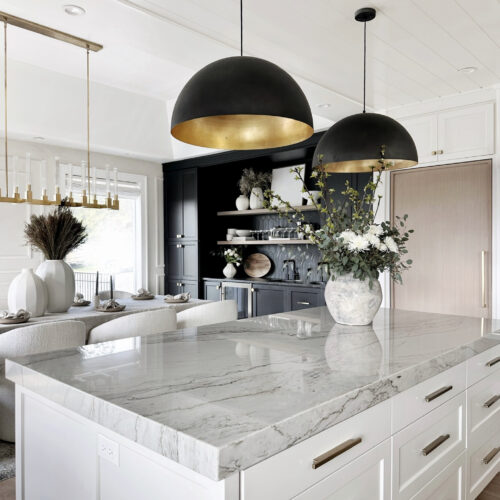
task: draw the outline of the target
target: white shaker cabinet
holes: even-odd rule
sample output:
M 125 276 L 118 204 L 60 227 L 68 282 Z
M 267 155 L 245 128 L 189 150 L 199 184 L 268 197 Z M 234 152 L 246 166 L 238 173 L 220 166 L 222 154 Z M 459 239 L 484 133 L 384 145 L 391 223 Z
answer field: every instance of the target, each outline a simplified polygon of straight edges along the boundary
M 494 102 L 486 102 L 430 113 L 397 119 L 408 131 L 415 141 L 419 157 L 419 164 L 454 161 L 486 156 L 494 154 Z

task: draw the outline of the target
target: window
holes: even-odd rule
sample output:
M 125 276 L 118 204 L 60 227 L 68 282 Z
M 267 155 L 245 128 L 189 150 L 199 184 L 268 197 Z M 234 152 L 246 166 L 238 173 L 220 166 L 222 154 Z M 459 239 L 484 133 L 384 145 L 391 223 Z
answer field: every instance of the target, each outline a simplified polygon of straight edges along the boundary
M 113 275 L 116 290 L 132 292 L 143 286 L 147 286 L 144 281 L 147 271 L 143 256 L 143 247 L 142 242 L 147 240 L 143 235 L 144 225 L 141 218 L 145 215 L 145 194 L 146 180 L 144 176 L 123 173 L 119 173 L 119 190 L 120 210 L 73 208 L 73 213 L 86 225 L 88 233 L 87 242 L 70 254 L 67 260 L 76 273 L 94 273 L 98 271 L 103 274 Z M 105 171 L 99 169 L 96 190 L 100 201 L 104 199 L 106 187 Z M 81 187 L 78 167 L 78 176 L 73 176 L 74 195 L 75 199 L 80 200 Z M 69 166 L 65 171 L 62 186 L 69 185 Z

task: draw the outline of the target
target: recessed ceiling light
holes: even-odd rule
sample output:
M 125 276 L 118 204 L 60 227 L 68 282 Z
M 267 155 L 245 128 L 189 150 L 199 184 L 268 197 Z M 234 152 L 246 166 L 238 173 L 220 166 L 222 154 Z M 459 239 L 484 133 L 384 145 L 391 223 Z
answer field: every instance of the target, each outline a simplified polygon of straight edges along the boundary
M 34 136 L 33 139 L 37 141 L 44 141 L 45 139 L 44 137 L 40 136 Z
M 332 105 L 329 103 L 321 103 L 323 104 L 318 104 L 317 107 L 322 108 L 328 108 Z
M 85 9 L 77 5 L 73 5 L 69 4 L 68 5 L 64 5 L 64 11 L 69 15 L 74 16 L 78 16 L 83 15 L 86 13 Z
M 458 71 L 463 73 L 470 74 L 476 72 L 478 68 L 474 66 L 469 66 L 467 67 L 463 67 L 458 69 Z

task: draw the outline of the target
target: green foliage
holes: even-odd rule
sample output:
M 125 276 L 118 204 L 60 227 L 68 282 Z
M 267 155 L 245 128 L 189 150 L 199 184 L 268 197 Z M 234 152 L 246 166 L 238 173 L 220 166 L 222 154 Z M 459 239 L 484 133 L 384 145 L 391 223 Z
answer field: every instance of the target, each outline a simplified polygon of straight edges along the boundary
M 249 196 L 253 188 L 259 187 L 264 190 L 268 189 L 270 187 L 272 174 L 269 172 L 256 172 L 251 168 L 244 168 L 241 177 L 238 183 L 240 190 L 242 195 Z
M 381 181 L 381 173 L 391 166 L 384 158 L 384 147 L 381 147 L 381 158 L 372 170 L 373 174 L 372 179 L 359 191 L 352 187 L 347 180 L 339 198 L 334 189 L 327 186 L 329 174 L 322 166 L 322 158 L 310 174 L 316 189 L 320 191 L 319 196 L 314 197 L 307 186 L 302 167 L 292 167 L 291 172 L 295 174 L 295 179 L 302 182 L 303 192 L 319 212 L 322 223 L 321 229 L 315 231 L 305 221 L 305 214 L 296 210 L 285 200 L 271 190 L 265 192 L 265 208 L 284 210 L 289 220 L 299 226 L 309 239 L 317 245 L 322 255 L 322 260 L 328 263 L 332 279 L 339 275 L 350 274 L 361 280 L 369 279 L 370 283 L 378 278 L 380 272 L 389 271 L 392 279 L 402 283 L 401 273 L 412 265 L 411 259 L 404 259 L 407 252 L 406 244 L 413 230 L 406 228 L 407 214 L 403 217 L 396 217 L 396 224 L 392 226 L 389 220 L 376 224 L 375 219 L 383 196 L 376 194 Z

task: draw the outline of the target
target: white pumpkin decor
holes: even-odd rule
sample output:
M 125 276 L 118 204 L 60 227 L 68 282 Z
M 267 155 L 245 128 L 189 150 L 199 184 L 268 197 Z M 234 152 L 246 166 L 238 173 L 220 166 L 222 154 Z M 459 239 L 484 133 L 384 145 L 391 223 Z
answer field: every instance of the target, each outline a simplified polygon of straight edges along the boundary
M 63 260 L 45 260 L 37 269 L 36 274 L 42 278 L 47 288 L 48 296 L 48 300 L 47 311 L 52 313 L 59 312 L 66 312 L 71 306 L 73 302 L 75 294 L 75 282 L 74 273 L 71 267 Z
M 47 310 L 48 300 L 47 288 L 42 278 L 36 275 L 31 268 L 24 268 L 21 272 L 10 284 L 8 292 L 8 306 L 10 311 L 13 312 L 23 309 L 31 313 L 31 317 L 36 317 L 43 316 Z

